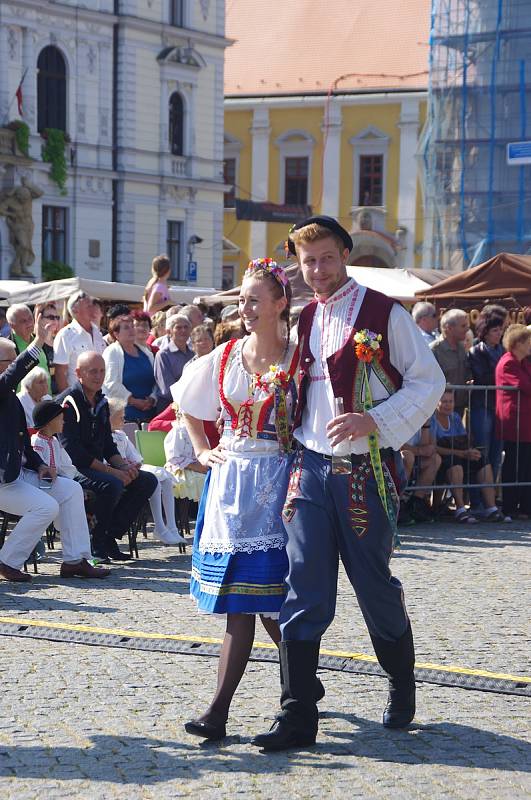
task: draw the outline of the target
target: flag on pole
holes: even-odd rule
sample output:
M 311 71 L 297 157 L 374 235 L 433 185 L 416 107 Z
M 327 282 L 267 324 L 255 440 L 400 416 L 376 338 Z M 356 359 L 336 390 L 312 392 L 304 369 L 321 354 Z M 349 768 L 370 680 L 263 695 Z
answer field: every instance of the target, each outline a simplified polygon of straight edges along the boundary
M 24 117 L 23 110 L 23 99 L 22 86 L 27 73 L 27 69 L 26 69 L 16 90 L 15 95 L 17 102 L 19 116 Z

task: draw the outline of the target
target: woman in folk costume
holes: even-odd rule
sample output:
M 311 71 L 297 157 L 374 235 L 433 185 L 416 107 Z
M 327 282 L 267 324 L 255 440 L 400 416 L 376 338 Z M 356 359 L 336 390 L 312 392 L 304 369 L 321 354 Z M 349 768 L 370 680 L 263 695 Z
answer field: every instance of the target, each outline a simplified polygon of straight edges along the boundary
M 280 633 L 277 621 L 285 593 L 284 579 L 286 572 L 285 534 L 281 513 L 286 494 L 291 456 L 291 419 L 296 400 L 295 375 L 298 358 L 297 348 L 289 342 L 288 328 L 291 291 L 285 272 L 268 258 L 251 261 L 244 277 L 239 298 L 239 311 L 246 335 L 223 344 L 188 368 L 174 389 L 199 462 L 211 469 L 202 530 L 194 543 L 191 590 L 200 611 L 227 615 L 226 632 L 220 655 L 217 688 L 211 704 L 202 716 L 185 724 L 187 732 L 209 739 L 219 739 L 226 735 L 226 722 L 232 698 L 244 672 L 252 647 L 257 613 L 272 640 L 278 645 Z M 215 420 L 221 407 L 224 426 L 220 444 L 212 450 L 205 435 L 202 420 Z

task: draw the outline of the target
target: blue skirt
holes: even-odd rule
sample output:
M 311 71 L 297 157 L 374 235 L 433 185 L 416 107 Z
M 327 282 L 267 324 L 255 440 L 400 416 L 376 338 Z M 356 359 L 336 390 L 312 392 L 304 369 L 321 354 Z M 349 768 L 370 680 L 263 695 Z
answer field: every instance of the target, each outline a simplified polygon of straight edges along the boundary
M 199 506 L 194 541 L 190 590 L 197 603 L 199 611 L 218 614 L 235 613 L 248 613 L 278 615 L 286 594 L 285 578 L 289 569 L 285 548 L 272 548 L 266 551 L 223 553 L 199 553 L 199 541 L 202 529 L 210 476 L 210 471 L 207 475 Z

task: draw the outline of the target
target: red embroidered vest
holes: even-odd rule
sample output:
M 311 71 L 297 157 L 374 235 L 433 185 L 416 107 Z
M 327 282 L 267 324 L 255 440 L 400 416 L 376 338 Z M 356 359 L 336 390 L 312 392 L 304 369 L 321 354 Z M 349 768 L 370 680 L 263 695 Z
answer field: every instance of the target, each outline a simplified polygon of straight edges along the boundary
M 388 325 L 390 313 L 396 301 L 376 291 L 367 288 L 355 324 L 355 330 L 361 330 L 367 328 L 382 335 L 381 345 L 383 356 L 380 362 L 374 368 L 380 372 L 380 377 L 391 395 L 402 386 L 402 376 L 390 362 L 388 335 Z M 343 397 L 345 412 L 363 411 L 359 404 L 356 389 L 356 381 L 360 374 L 360 363 L 356 356 L 352 336 L 350 336 L 344 346 L 326 360 L 335 397 Z M 298 328 L 299 346 L 301 353 L 299 396 L 295 416 L 294 428 L 298 427 L 301 423 L 303 412 L 306 406 L 307 389 L 309 381 L 309 369 L 315 359 L 310 349 L 309 340 L 318 301 L 313 300 L 301 312 Z

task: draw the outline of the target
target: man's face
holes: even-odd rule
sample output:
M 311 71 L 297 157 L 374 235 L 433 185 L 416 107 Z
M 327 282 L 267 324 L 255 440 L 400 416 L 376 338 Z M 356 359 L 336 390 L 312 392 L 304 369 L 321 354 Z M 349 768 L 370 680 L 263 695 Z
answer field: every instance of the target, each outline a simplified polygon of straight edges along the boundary
M 190 324 L 180 320 L 172 326 L 170 333 L 172 340 L 177 347 L 184 349 L 187 343 L 191 330 Z
M 105 376 L 105 363 L 103 359 L 100 355 L 94 353 L 88 358 L 82 357 L 76 369 L 76 374 L 80 382 L 84 389 L 91 393 L 95 393 L 102 388 Z
M 350 250 L 344 249 L 341 253 L 334 237 L 327 237 L 315 242 L 300 244 L 296 246 L 297 256 L 305 283 L 312 289 L 319 298 L 324 299 L 328 298 L 342 285 L 348 280 L 346 266 Z
M 17 335 L 27 342 L 30 340 L 34 329 L 34 320 L 31 311 L 27 310 L 19 310 L 16 314 L 13 322 L 11 326 L 16 335 Z
M 99 329 L 103 315 L 103 311 L 100 305 L 93 301 L 91 311 L 91 320 Z
M 14 344 L 8 340 L 0 341 L 0 375 L 8 368 L 10 364 L 14 362 L 16 358 L 16 350 Z
M 89 327 L 93 319 L 93 304 L 90 297 L 82 297 L 75 305 L 73 309 L 73 315 L 82 327 Z
M 203 315 L 199 308 L 193 307 L 189 312 L 189 317 L 192 328 L 194 328 L 203 323 Z
M 449 326 L 449 330 L 455 341 L 464 341 L 466 337 L 467 332 L 469 328 L 469 324 L 467 318 L 465 318 L 456 320 L 453 324 Z
M 426 332 L 431 333 L 437 328 L 438 320 L 437 313 L 434 309 L 421 318 L 422 326 L 421 326 Z

